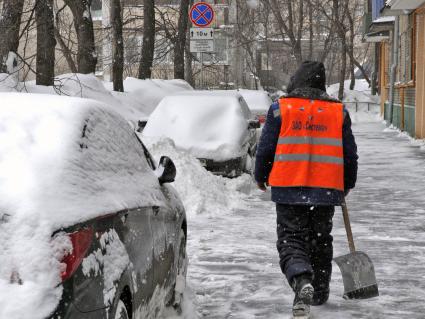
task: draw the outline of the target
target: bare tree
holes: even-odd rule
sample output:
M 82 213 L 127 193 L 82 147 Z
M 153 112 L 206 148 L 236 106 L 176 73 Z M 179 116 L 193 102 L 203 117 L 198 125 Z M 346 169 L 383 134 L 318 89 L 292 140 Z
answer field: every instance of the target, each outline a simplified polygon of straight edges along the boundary
M 39 85 L 52 86 L 54 83 L 54 73 L 55 51 L 55 47 L 56 43 L 54 33 L 53 0 L 37 0 L 35 7 L 35 15 L 37 26 L 37 46 L 36 69 L 36 84 Z
M 91 7 L 91 0 L 64 0 L 65 4 L 71 9 L 74 19 L 74 24 L 78 41 L 78 51 L 77 58 L 78 72 L 83 74 L 94 73 L 96 69 L 97 59 L 95 47 L 93 24 L 90 7 Z
M 124 58 L 123 31 L 122 33 L 123 26 L 122 17 L 121 0 L 111 0 L 110 12 L 112 29 L 112 71 L 113 87 L 114 91 L 124 92 L 123 80 Z
M 60 50 L 64 56 L 67 62 L 68 66 L 71 71 L 71 72 L 76 73 L 78 72 L 73 56 L 73 54 L 69 46 L 65 41 L 61 33 L 61 29 L 64 25 L 63 21 L 61 21 L 61 13 L 65 10 L 67 6 L 65 5 L 58 9 L 55 15 L 55 38 L 56 40 L 59 45 Z M 69 43 L 70 39 L 68 39 Z
M 141 59 L 139 66 L 139 70 L 138 79 L 146 79 L 151 78 L 152 72 L 152 68 L 154 56 L 155 44 L 155 7 L 154 0 L 144 0 L 144 18 L 143 41 Z
M 6 61 L 10 51 L 16 53 L 17 53 L 19 45 L 19 33 L 21 21 L 22 11 L 23 13 L 24 0 L 4 0 L 3 5 L 0 21 L 0 73 L 6 73 L 7 71 Z
M 269 5 L 270 5 L 277 22 L 278 27 L 282 37 L 283 43 L 292 47 L 293 53 L 298 65 L 302 64 L 303 58 L 301 42 L 304 28 L 304 2 L 301 0 L 296 1 L 290 0 L 269 0 Z
M 188 22 L 188 16 L 189 6 L 190 0 L 181 0 L 180 5 L 178 26 L 177 27 L 177 34 L 175 43 L 174 48 L 174 78 L 179 79 L 185 79 L 185 66 L 184 59 L 186 39 L 187 34 Z

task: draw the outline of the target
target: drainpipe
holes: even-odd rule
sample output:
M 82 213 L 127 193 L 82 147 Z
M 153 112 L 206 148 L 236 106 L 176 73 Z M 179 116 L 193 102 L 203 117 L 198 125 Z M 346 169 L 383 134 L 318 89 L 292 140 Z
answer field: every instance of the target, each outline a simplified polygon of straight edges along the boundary
M 392 62 L 390 78 L 390 89 L 389 96 L 390 100 L 389 101 L 390 113 L 389 120 L 392 125 L 393 121 L 394 106 L 395 90 L 395 85 L 397 68 L 398 64 L 399 46 L 399 16 L 395 16 L 394 28 L 393 37 L 392 58 Z

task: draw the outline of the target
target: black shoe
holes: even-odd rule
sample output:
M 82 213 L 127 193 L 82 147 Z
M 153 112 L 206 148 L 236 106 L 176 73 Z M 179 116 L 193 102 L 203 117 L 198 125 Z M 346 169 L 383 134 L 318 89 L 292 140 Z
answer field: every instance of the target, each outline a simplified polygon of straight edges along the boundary
M 311 276 L 307 275 L 299 275 L 294 278 L 292 283 L 292 287 L 295 293 L 295 299 L 299 299 L 303 300 L 306 304 L 311 304 L 314 293 L 314 289 L 312 283 Z
M 322 305 L 328 301 L 329 297 L 329 289 L 325 290 L 316 291 L 314 292 L 311 305 L 315 306 L 319 306 Z
M 309 318 L 310 312 L 310 305 L 305 303 L 300 299 L 299 300 L 295 299 L 294 302 L 293 308 L 292 309 L 293 317 L 294 319 L 299 318 Z

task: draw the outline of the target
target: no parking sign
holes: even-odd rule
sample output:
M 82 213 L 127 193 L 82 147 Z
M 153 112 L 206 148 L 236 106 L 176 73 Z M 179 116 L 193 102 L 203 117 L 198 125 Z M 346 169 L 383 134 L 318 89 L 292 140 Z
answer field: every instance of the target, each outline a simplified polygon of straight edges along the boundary
M 203 2 L 199 2 L 195 4 L 191 7 L 190 14 L 190 18 L 194 26 L 201 28 L 205 28 L 210 26 L 212 23 L 214 19 L 215 14 L 213 9 L 211 5 L 207 3 Z

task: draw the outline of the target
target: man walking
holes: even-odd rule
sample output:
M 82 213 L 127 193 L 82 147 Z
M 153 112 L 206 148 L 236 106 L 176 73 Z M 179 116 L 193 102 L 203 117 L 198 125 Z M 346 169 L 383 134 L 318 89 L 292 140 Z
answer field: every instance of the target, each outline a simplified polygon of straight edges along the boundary
M 333 253 L 331 230 L 335 207 L 341 204 L 348 193 L 355 185 L 357 177 L 357 148 L 351 128 L 351 118 L 342 103 L 328 96 L 326 92 L 326 80 L 325 69 L 323 63 L 306 61 L 301 65 L 292 78 L 287 90 L 289 94 L 272 105 L 269 111 L 257 151 L 255 175 L 258 187 L 265 192 L 267 184 L 272 187 L 272 200 L 276 202 L 277 218 L 277 247 L 280 259 L 280 266 L 295 294 L 293 309 L 294 317 L 309 316 L 310 305 L 321 305 L 329 299 L 329 285 L 331 277 Z

